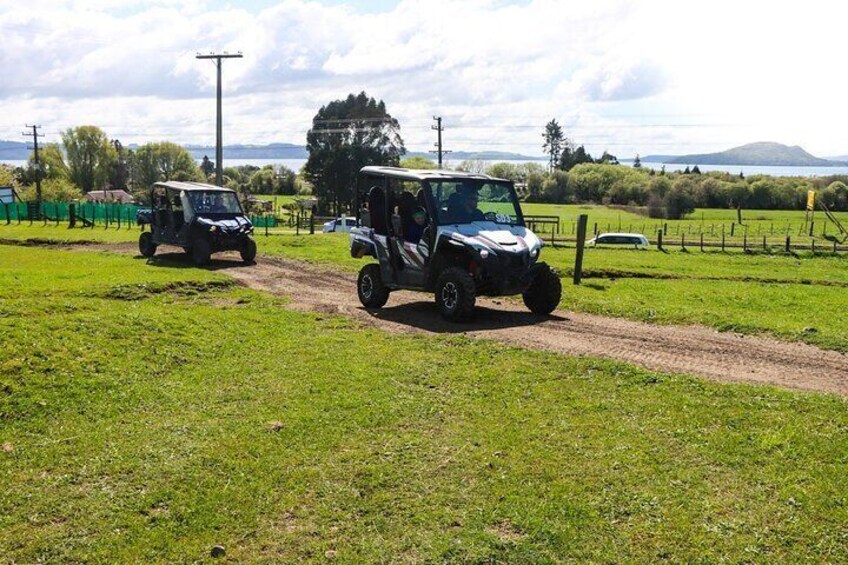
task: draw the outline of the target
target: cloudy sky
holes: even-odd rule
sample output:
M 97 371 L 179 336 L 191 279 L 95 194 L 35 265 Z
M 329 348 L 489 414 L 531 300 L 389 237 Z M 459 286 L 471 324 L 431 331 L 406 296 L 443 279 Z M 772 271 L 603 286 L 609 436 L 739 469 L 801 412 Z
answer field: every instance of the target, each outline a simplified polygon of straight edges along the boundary
M 819 1 L 769 3 L 740 0 L 681 1 L 571 0 L 257 0 L 242 2 L 215 0 L 0 0 L 0 139 L 20 140 L 23 124 L 39 123 L 48 141 L 69 126 L 94 124 L 125 143 L 163 140 L 215 144 L 215 70 L 213 62 L 194 59 L 197 52 L 242 51 L 245 58 L 224 62 L 224 143 L 305 142 L 305 133 L 320 105 L 362 90 L 383 101 L 400 123 L 409 150 L 429 150 L 436 138 L 430 128 L 434 114 L 443 116 L 447 149 L 512 151 L 541 155 L 541 131 L 548 120 L 556 117 L 570 138 L 598 154 L 605 149 L 616 155 L 704 152 L 760 140 L 797 144 L 820 156 L 848 154 L 844 33 L 848 4 Z

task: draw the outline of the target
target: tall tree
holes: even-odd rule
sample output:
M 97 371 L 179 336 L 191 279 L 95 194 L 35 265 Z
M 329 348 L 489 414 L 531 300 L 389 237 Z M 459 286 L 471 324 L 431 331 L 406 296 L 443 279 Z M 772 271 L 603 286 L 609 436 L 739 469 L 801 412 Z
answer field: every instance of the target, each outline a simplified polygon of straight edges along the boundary
M 172 180 L 193 181 L 202 179 L 201 172 L 194 159 L 188 151 L 180 145 L 170 142 L 159 142 L 146 144 L 136 149 L 133 161 L 134 168 L 132 175 L 135 184 L 144 190 L 159 181 Z
M 346 99 L 333 101 L 320 109 L 313 119 L 313 124 L 307 135 L 307 147 L 309 157 L 303 169 L 304 177 L 313 185 L 313 192 L 319 199 L 319 206 L 325 211 L 330 207 L 338 213 L 344 205 L 352 207 L 357 174 L 363 166 L 372 165 L 397 166 L 405 150 L 398 121 L 387 112 L 384 102 L 367 96 L 364 91 L 357 95 L 350 94 Z
M 642 166 L 640 156 L 637 152 L 633 164 L 633 168 L 641 168 Z
M 109 169 L 108 180 L 109 185 L 114 189 L 125 189 L 128 187 L 129 173 L 129 159 L 128 157 L 130 150 L 124 148 L 120 141 L 116 139 L 111 141 L 111 143 L 115 150 L 116 159 L 111 165 Z
M 96 126 L 79 126 L 74 128 L 70 128 L 61 135 L 66 154 L 70 180 L 85 192 L 104 186 L 108 178 L 109 170 L 113 162 L 117 160 L 117 154 L 104 132 Z
M 552 119 L 545 127 L 543 135 L 544 142 L 543 146 L 543 150 L 549 157 L 549 166 L 551 173 L 558 163 L 565 141 L 563 130 L 556 120 Z

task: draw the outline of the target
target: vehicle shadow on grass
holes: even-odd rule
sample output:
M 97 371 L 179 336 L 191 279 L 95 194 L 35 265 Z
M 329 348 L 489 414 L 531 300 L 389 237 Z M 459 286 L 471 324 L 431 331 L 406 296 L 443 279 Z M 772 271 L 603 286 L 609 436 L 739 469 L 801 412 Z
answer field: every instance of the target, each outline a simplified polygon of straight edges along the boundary
M 240 258 L 218 257 L 213 256 L 207 264 L 202 266 L 198 266 L 193 263 L 190 254 L 180 251 L 158 253 L 150 258 L 145 258 L 140 255 L 136 255 L 134 259 L 146 261 L 148 265 L 165 268 L 180 269 L 199 269 L 215 271 L 238 267 L 242 267 L 246 265 Z
M 429 332 L 450 334 L 477 331 L 488 331 L 531 326 L 552 320 L 563 321 L 567 319 L 556 314 L 548 315 L 539 315 L 526 311 L 501 310 L 484 306 L 476 306 L 473 318 L 462 322 L 450 322 L 442 318 L 432 301 L 420 301 L 406 303 L 395 306 L 385 306 L 378 310 L 366 310 L 370 315 L 377 319 L 405 325 Z

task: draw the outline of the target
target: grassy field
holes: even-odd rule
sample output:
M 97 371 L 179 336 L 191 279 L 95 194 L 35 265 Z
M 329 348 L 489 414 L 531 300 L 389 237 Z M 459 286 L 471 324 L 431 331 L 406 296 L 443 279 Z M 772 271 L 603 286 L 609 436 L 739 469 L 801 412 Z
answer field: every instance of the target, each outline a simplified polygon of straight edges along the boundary
M 460 337 L 405 337 L 357 327 L 345 319 L 287 311 L 280 300 L 228 284 L 221 274 L 105 253 L 0 246 L 0 459 L 0 555 L 8 562 L 204 562 L 214 544 L 224 545 L 229 562 L 387 562 L 538 563 L 572 561 L 617 562 L 843 562 L 847 560 L 848 414 L 844 398 L 740 385 L 720 385 L 688 377 L 658 375 L 618 363 L 524 351 Z
M 848 351 L 848 325 L 844 314 L 848 309 L 848 256 L 825 253 L 815 255 L 805 252 L 792 255 L 762 253 L 679 251 L 660 252 L 617 249 L 587 249 L 584 266 L 587 276 L 582 287 L 565 284 L 562 308 L 665 324 L 702 324 L 721 330 L 731 330 L 749 334 L 766 333 L 788 340 L 802 341 L 835 350 Z M 280 234 L 265 237 L 260 229 L 257 236 L 260 254 L 304 260 L 355 273 L 365 262 L 349 257 L 346 235 L 341 234 L 308 235 Z M 70 241 L 136 242 L 138 230 L 69 229 L 60 227 L 0 226 L 0 239 Z M 547 247 L 542 257 L 567 277 L 574 263 L 574 248 Z

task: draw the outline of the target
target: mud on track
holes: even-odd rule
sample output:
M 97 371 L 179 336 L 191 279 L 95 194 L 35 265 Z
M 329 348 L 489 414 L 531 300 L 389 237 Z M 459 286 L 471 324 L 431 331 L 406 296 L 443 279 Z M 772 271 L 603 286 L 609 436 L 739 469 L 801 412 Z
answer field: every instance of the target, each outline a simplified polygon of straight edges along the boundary
M 243 266 L 235 254 L 215 255 L 210 268 L 225 272 L 247 287 L 292 298 L 292 309 L 343 315 L 388 332 L 444 334 L 460 333 L 472 337 L 496 340 L 510 345 L 567 354 L 602 357 L 628 362 L 651 370 L 700 376 L 719 381 L 760 383 L 801 390 L 828 392 L 848 396 L 848 355 L 803 344 L 717 331 L 703 326 L 681 326 L 653 325 L 616 318 L 557 310 L 552 316 L 538 316 L 528 312 L 520 302 L 507 299 L 478 298 L 475 318 L 471 323 L 457 324 L 445 322 L 437 312 L 431 295 L 404 291 L 393 292 L 385 308 L 369 311 L 361 306 L 356 294 L 356 276 L 303 262 L 277 258 L 259 257 L 255 265 Z M 69 246 L 78 249 L 138 253 L 134 244 Z M 157 260 L 186 261 L 183 254 L 157 255 Z

